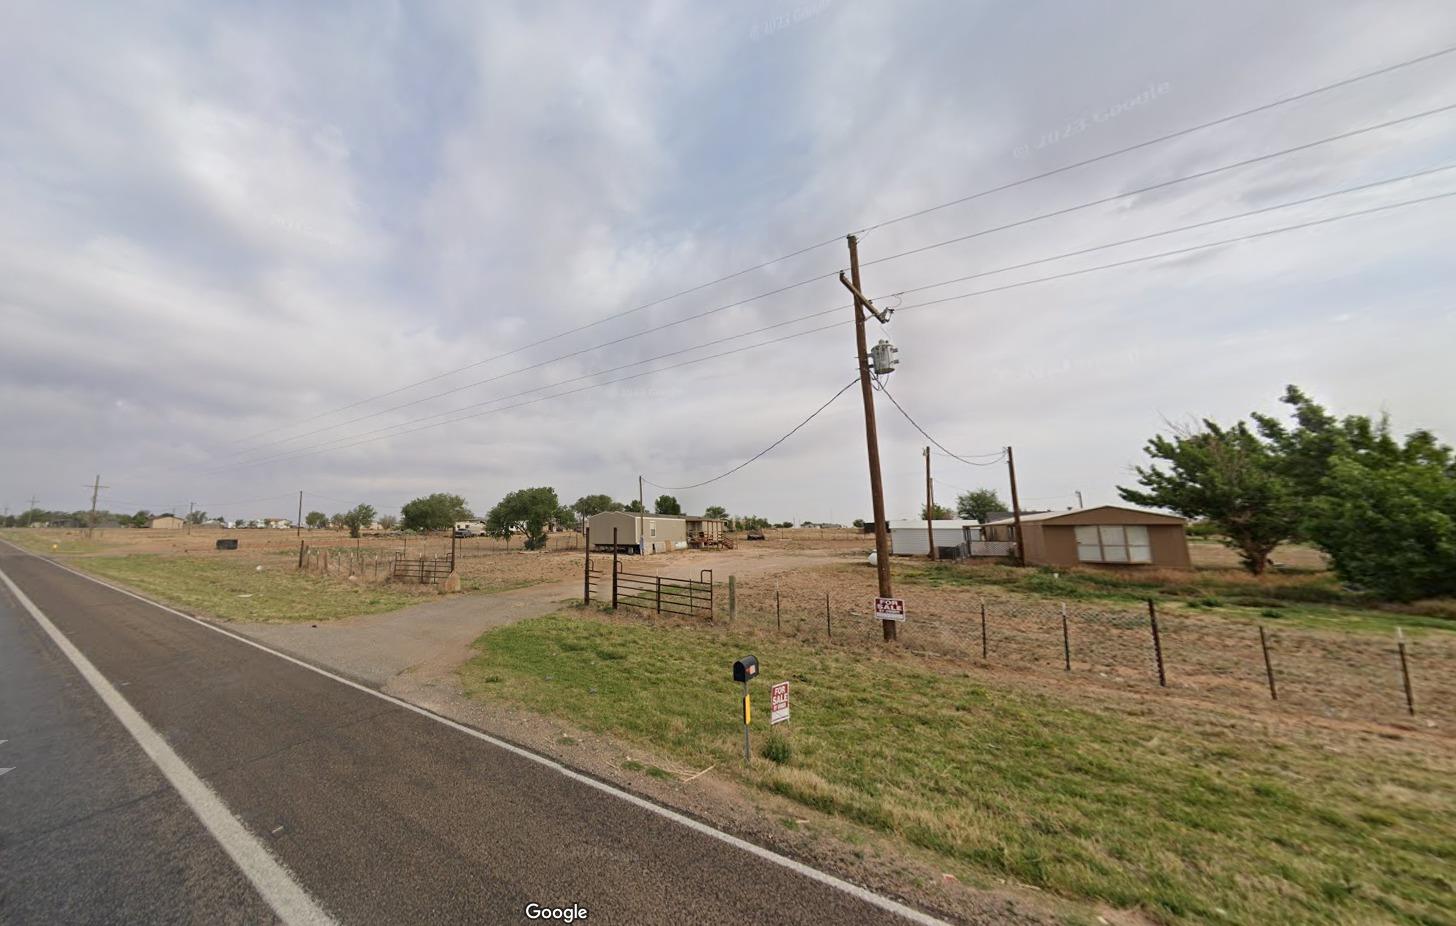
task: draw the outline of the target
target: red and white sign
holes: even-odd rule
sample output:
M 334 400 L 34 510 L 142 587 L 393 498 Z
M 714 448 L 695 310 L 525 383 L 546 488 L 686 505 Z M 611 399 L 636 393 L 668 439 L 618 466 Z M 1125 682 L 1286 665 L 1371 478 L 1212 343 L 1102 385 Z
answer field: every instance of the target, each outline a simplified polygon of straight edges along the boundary
M 885 620 L 892 620 L 903 621 L 906 615 L 904 599 L 876 597 L 875 602 L 875 613 L 878 618 Z
M 771 710 L 770 719 L 771 725 L 790 720 L 789 695 L 789 683 L 785 681 L 773 685 L 771 691 Z

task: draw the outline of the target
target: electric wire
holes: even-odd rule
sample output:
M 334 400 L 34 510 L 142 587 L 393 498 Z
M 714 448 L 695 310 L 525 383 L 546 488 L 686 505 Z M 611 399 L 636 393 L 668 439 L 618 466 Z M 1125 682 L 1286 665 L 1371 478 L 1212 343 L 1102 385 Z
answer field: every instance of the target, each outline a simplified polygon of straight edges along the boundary
M 666 486 L 644 479 L 644 483 L 658 489 L 673 491 L 691 490 L 717 482 L 739 471 L 761 458 L 791 437 L 831 405 L 848 390 L 860 381 L 857 375 L 816 410 L 767 447 L 723 473 L 707 480 L 689 485 L 677 486 Z
M 862 234 L 1087 166 L 1240 119 L 1427 62 L 1456 52 L 1456 46 L 1447 46 L 1427 53 L 1226 115 L 1065 165 L 985 189 L 860 228 Z M 276 426 L 229 442 L 237 444 L 348 410 L 527 350 L 647 309 L 839 242 L 841 238 L 837 236 L 804 247 L 634 307 L 520 346 L 484 359 L 325 411 L 289 424 Z
M 888 390 L 880 378 L 876 375 L 875 388 L 887 397 L 899 412 L 918 432 L 949 457 L 967 465 L 980 467 L 998 465 L 1005 460 L 1005 453 L 1004 448 L 999 454 L 997 459 L 984 462 L 976 462 L 952 453 L 915 421 Z
M 1456 109 L 1456 102 L 1441 107 L 1405 116 L 1176 178 L 921 246 L 861 263 L 861 267 L 876 265 L 1097 206 L 1197 179 L 1203 178 L 1333 142 Z M 237 451 L 234 455 L 245 455 L 319 434 L 550 365 L 557 362 L 616 345 L 810 284 L 837 277 L 837 272 L 814 276 L 679 319 L 486 378 L 320 428 Z M 1172 230 L 1125 240 L 1127 243 L 1291 206 L 1451 169 L 1452 165 L 1445 165 L 1284 204 L 1246 212 L 1237 216 L 1197 223 Z M 1084 253 L 1115 245 L 1105 245 L 1080 252 Z M 1058 259 L 1046 258 L 1022 266 Z
M 1199 251 L 1222 246 L 1327 224 L 1351 218 L 1360 217 L 1456 196 L 1456 191 L 1452 191 L 1384 205 L 1382 205 L 1266 230 L 1231 237 L 1212 242 L 1127 259 L 1118 261 L 1012 283 L 902 306 L 901 311 L 927 307 L 961 299 L 1001 292 L 1037 284 L 1136 264 Z M 687 352 L 717 343 L 742 337 L 842 310 L 844 306 L 838 306 L 792 319 L 743 334 L 722 338 L 704 345 L 698 345 L 618 367 L 592 373 L 507 396 L 498 397 L 494 399 L 430 416 L 336 439 L 314 447 L 256 460 L 252 460 L 229 464 L 210 471 L 216 472 L 239 467 L 243 467 L 286 459 L 292 459 L 334 449 L 342 449 L 366 442 L 354 439 L 420 422 L 469 409 L 477 406 L 496 402 L 548 388 L 553 388 L 579 380 L 603 375 L 618 370 L 670 356 Z M 427 427 L 433 427 L 451 423 L 495 411 L 502 411 L 554 397 L 554 395 L 539 398 L 527 403 L 522 403 L 439 422 Z M 592 385 L 560 394 L 569 395 L 583 390 L 622 381 L 661 371 L 647 371 L 626 378 Z M 737 353 L 759 346 L 776 343 L 789 338 L 781 338 L 766 342 L 762 345 L 752 345 L 724 353 L 697 359 L 705 360 Z M 912 292 L 935 288 L 959 281 L 965 278 L 956 278 L 951 280 L 908 289 L 900 292 Z M 384 434 L 378 437 L 371 437 L 367 440 L 377 440 L 423 429 L 413 428 L 393 435 Z M 839 323 L 809 330 L 800 334 L 810 334 L 836 327 Z M 1069 253 L 1083 253 L 1087 251 L 1117 245 L 1111 244 Z M 350 441 L 335 447 L 325 446 L 343 441 Z M 986 271 L 972 276 L 981 276 L 997 271 Z M 686 364 L 677 364 L 662 369 L 672 369 Z M 1268 210 L 1253 210 L 1255 212 Z

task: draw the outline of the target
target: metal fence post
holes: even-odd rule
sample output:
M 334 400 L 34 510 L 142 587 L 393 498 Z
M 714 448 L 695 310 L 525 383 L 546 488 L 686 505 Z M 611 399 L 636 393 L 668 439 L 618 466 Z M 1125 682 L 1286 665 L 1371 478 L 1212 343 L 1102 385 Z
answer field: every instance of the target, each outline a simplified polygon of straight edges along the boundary
M 988 658 L 987 624 L 986 619 L 986 606 L 983 600 L 980 605 L 981 629 L 983 660 Z
M 1064 642 L 1064 652 L 1065 670 L 1070 672 L 1070 654 L 1069 641 L 1068 618 L 1065 603 L 1061 603 L 1061 618 Z
M 826 632 L 828 640 L 832 640 L 832 627 L 830 601 L 830 593 L 826 590 L 825 595 Z
M 661 597 L 662 591 L 661 576 L 657 576 L 655 581 L 656 591 L 656 596 L 655 607 L 656 613 L 661 614 Z
M 612 559 L 612 610 L 618 610 L 618 528 L 613 527 Z
M 1166 679 L 1155 602 L 1150 597 L 1147 602 L 1159 680 L 1160 687 L 1166 687 Z
M 736 597 L 735 576 L 730 575 L 728 582 L 728 598 L 729 620 L 731 622 L 735 619 L 736 611 Z
M 590 559 L 589 528 L 586 529 L 586 537 L 587 541 L 584 562 L 583 604 L 587 606 L 590 602 Z
M 775 594 L 775 607 L 776 629 L 781 631 L 781 615 L 780 592 L 778 581 L 776 579 Z

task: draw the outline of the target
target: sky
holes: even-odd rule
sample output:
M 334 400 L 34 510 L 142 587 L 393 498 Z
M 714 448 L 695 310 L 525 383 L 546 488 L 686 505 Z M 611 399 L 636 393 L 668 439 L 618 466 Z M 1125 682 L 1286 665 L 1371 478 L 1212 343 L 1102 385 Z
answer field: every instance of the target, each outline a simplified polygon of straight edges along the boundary
M 1456 45 L 1456 6 L 1443 1 L 1178 3 L 768 0 L 723 4 L 660 1 L 633 5 L 540 2 L 19 4 L 8 11 L 0 54 L 0 505 L 79 510 L 100 474 L 100 508 L 292 517 L 298 500 L 329 513 L 367 502 L 385 514 L 430 491 L 460 493 L 479 514 L 516 487 L 554 485 L 564 502 L 598 491 L 624 500 L 712 480 L 778 440 L 856 378 L 845 235 L 857 231 L 865 294 L 898 312 L 867 334 L 900 350 L 884 387 L 940 446 L 983 466 L 932 454 L 937 502 L 983 485 L 1008 494 L 999 448 L 1013 445 L 1024 508 L 1115 503 L 1149 437 L 1179 422 L 1277 411 L 1285 384 L 1296 383 L 1337 413 L 1388 414 L 1397 432 L 1423 427 L 1456 442 L 1456 197 L 1412 202 L 1455 191 L 1455 132 L 1456 86 L 1453 53 L 1160 141 L 1162 137 Z M 675 493 L 686 509 L 846 523 L 870 512 L 861 396 L 852 387 L 780 446 L 728 477 Z M 913 518 L 924 500 L 924 436 L 882 395 L 875 396 L 889 516 Z

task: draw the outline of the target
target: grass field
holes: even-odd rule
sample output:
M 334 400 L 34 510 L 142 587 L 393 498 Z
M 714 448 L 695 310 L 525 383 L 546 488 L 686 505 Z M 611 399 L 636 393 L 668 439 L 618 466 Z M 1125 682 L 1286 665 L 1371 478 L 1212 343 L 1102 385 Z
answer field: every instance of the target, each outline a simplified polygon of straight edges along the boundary
M 421 601 L 420 592 L 412 588 L 356 584 L 343 579 L 298 573 L 290 560 L 270 555 L 266 560 L 162 556 L 138 554 L 126 556 L 90 556 L 75 562 L 76 566 L 99 576 L 112 579 L 167 603 L 230 620 L 257 621 L 323 621 L 359 614 L 394 610 Z
M 808 643 L 638 622 L 589 612 L 570 612 L 524 622 L 486 634 L 460 677 L 473 697 L 517 704 L 641 746 L 695 769 L 712 765 L 752 786 L 884 832 L 936 854 L 965 880 L 1002 876 L 1067 896 L 1133 909 L 1165 922 L 1450 922 L 1456 867 L 1456 795 L 1449 742 L 1366 735 L 1330 740 L 1328 732 L 1286 724 L 1274 732 L 1253 718 L 1207 712 L 1161 716 L 1156 701 L 1112 700 L 1096 692 L 1052 696 L 966 672 L 940 672 L 910 661 L 861 657 Z M 756 689 L 755 731 L 760 754 L 747 770 L 738 762 L 741 728 L 737 687 L 729 681 L 732 660 L 753 649 L 766 673 Z M 766 723 L 768 683 L 786 679 L 793 683 L 792 729 L 769 733 Z

